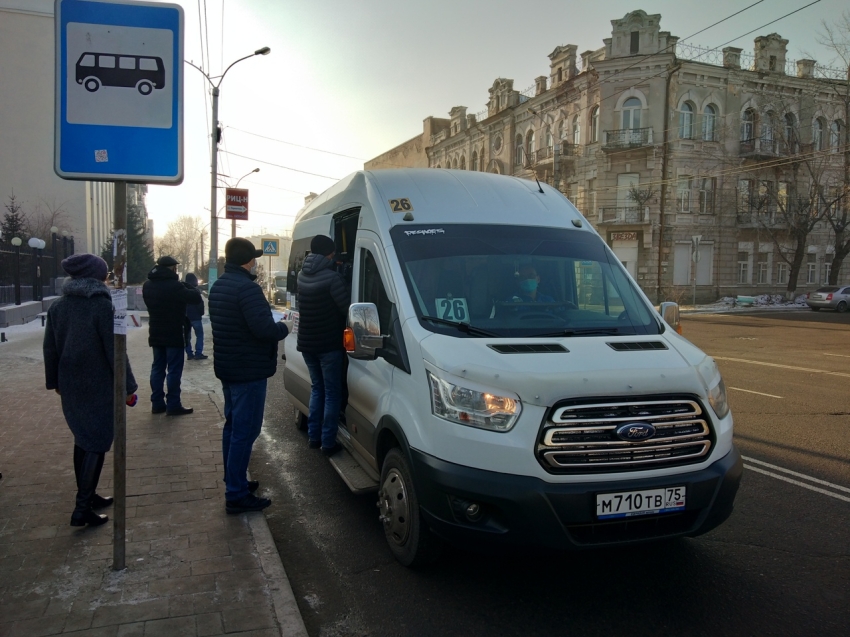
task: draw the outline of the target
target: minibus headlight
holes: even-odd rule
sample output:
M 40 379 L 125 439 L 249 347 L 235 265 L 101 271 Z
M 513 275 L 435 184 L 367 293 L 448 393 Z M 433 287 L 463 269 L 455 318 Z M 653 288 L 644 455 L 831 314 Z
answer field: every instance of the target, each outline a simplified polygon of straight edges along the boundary
M 437 416 L 454 423 L 500 432 L 510 431 L 521 413 L 521 404 L 518 399 L 477 391 L 452 384 L 428 372 L 431 394 L 432 413 Z
M 701 363 L 697 366 L 697 370 L 706 388 L 710 404 L 716 415 L 721 419 L 725 418 L 729 411 L 726 388 L 715 361 L 710 357 L 706 356 Z

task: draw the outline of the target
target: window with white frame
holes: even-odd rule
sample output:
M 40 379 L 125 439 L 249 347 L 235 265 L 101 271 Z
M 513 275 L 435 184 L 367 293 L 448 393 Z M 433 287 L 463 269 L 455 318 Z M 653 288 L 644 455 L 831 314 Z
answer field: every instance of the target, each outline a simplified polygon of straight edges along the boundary
M 749 283 L 749 259 L 750 255 L 749 252 L 741 251 L 738 254 L 738 284 L 744 284 Z
M 547 129 L 546 134 L 546 148 L 551 149 L 553 148 L 554 144 L 554 139 L 552 135 L 551 130 Z
M 593 143 L 597 142 L 599 138 L 599 107 L 595 106 L 591 111 L 590 118 L 590 142 Z
M 739 210 L 746 212 L 752 211 L 752 181 L 748 179 L 740 179 L 738 182 L 738 192 Z
M 823 278 L 822 283 L 827 284 L 829 283 L 829 280 L 831 271 L 831 267 L 832 263 L 827 257 L 824 261 L 823 274 Z
M 741 124 L 741 131 L 740 140 L 743 142 L 749 142 L 754 139 L 755 119 L 755 111 L 752 109 L 746 109 L 742 115 Z
M 824 121 L 820 118 L 816 118 L 813 123 L 812 134 L 812 139 L 814 150 L 819 151 L 823 150 L 824 134 Z
M 685 139 L 689 139 L 693 138 L 694 120 L 694 109 L 690 102 L 686 102 L 681 105 L 681 108 L 679 114 L 679 137 Z
M 516 151 L 515 161 L 515 165 L 520 166 L 523 164 L 524 147 L 523 146 L 523 138 L 521 134 L 517 134 L 515 141 Z
M 566 126 L 565 121 L 567 121 L 563 118 L 557 123 L 557 136 L 558 140 L 565 140 L 567 135 L 566 130 Z
M 769 269 L 768 254 L 764 252 L 760 252 L 758 255 L 757 270 L 757 280 L 759 284 L 764 284 L 768 283 L 768 275 Z
M 679 175 L 677 182 L 677 212 L 691 212 L 691 192 L 693 184 L 693 177 L 689 175 Z
M 699 204 L 699 212 L 702 214 L 713 214 L 715 210 L 715 198 L 716 178 L 712 177 L 705 177 L 700 179 Z
M 777 277 L 776 282 L 781 285 L 785 285 L 788 283 L 789 269 L 788 264 L 784 262 L 780 262 L 777 266 Z
M 818 282 L 817 273 L 817 255 L 813 253 L 809 253 L 807 256 L 807 284 L 814 284 Z
M 786 148 L 786 152 L 791 153 L 796 151 L 797 134 L 796 129 L 796 119 L 794 115 L 790 113 L 787 113 L 784 118 L 785 122 L 784 129 L 784 140 Z
M 587 215 L 595 215 L 597 211 L 596 210 L 596 179 L 587 179 Z
M 535 136 L 534 132 L 530 130 L 526 136 L 526 151 L 529 161 L 533 161 L 534 155 L 536 149 L 536 145 Z
M 473 151 L 471 161 L 471 170 L 474 171 L 478 171 L 479 169 L 479 157 L 477 151 Z
M 580 124 L 580 119 L 579 115 L 575 115 L 572 120 L 573 140 L 573 145 L 579 145 L 581 141 Z
M 840 141 L 841 137 L 841 124 L 838 120 L 831 122 L 830 129 L 830 148 L 831 152 L 835 153 L 839 152 Z
M 716 137 L 717 109 L 714 105 L 708 104 L 704 110 L 702 124 L 702 132 L 703 140 L 708 141 L 715 141 Z
M 634 97 L 631 97 L 624 102 L 622 109 L 622 129 L 637 129 L 641 128 L 641 103 L 639 99 Z

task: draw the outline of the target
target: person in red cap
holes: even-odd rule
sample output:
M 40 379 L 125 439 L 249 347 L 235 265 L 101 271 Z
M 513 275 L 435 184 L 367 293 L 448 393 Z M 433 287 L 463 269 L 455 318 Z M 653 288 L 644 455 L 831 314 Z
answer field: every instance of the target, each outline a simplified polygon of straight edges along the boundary
M 96 526 L 106 523 L 109 518 L 93 511 L 113 504 L 113 497 L 101 497 L 96 492 L 106 452 L 110 450 L 114 437 L 113 418 L 114 356 L 113 311 L 110 291 L 105 284 L 108 269 L 105 260 L 93 254 L 77 254 L 62 260 L 62 267 L 71 278 L 63 284 L 63 296 L 50 307 L 47 313 L 43 349 L 47 390 L 54 389 L 61 398 L 63 414 L 74 437 L 74 467 L 77 486 L 76 505 L 70 521 L 71 526 Z M 125 390 L 129 400 L 133 397 L 137 384 L 127 359 Z
M 274 321 L 271 310 L 253 271 L 262 252 L 245 238 L 232 238 L 225 245 L 226 262 L 224 273 L 213 285 L 209 295 L 209 311 L 213 336 L 213 355 L 215 375 L 221 380 L 225 404 L 225 420 L 222 436 L 223 463 L 225 468 L 225 505 L 228 515 L 265 509 L 272 500 L 253 495 L 259 485 L 257 481 L 248 481 L 247 472 L 253 445 L 261 430 L 268 378 L 276 374 L 278 343 L 286 337 L 289 331 L 286 323 Z

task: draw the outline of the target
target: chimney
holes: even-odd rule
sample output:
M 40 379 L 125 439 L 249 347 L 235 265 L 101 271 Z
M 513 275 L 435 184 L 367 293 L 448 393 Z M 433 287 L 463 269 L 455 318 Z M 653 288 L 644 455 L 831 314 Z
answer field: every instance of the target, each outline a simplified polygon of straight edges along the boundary
M 814 69 L 816 62 L 815 60 L 801 59 L 796 61 L 797 69 L 797 78 L 812 78 L 814 75 Z
M 723 57 L 723 67 L 731 69 L 740 70 L 740 57 L 742 50 L 741 48 L 731 47 L 726 47 L 722 49 Z
M 538 76 L 535 80 L 535 96 L 540 95 L 547 90 L 547 76 Z
M 775 33 L 764 36 L 757 37 L 754 41 L 754 70 L 763 73 L 774 73 L 785 74 L 786 53 L 788 41 Z
M 571 45 L 559 46 L 548 56 L 550 60 L 550 68 L 551 86 L 555 87 L 564 82 L 572 78 L 577 74 L 576 59 L 577 45 Z

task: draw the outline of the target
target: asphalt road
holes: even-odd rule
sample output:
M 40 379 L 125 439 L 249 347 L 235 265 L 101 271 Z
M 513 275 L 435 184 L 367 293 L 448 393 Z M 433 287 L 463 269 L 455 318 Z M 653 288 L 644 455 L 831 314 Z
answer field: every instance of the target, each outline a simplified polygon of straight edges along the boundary
M 736 426 L 736 443 L 745 457 L 745 473 L 732 518 L 707 535 L 624 550 L 601 550 L 563 555 L 478 555 L 447 548 L 438 564 L 417 572 L 397 565 L 385 544 L 373 496 L 353 496 L 323 456 L 307 447 L 305 436 L 294 428 L 293 409 L 286 400 L 280 371 L 271 381 L 263 434 L 255 449 L 251 470 L 275 503 L 265 513 L 311 636 L 474 635 L 502 636 L 563 635 L 850 635 L 850 380 L 850 314 L 801 311 L 683 316 L 684 335 L 717 359 L 727 386 Z

